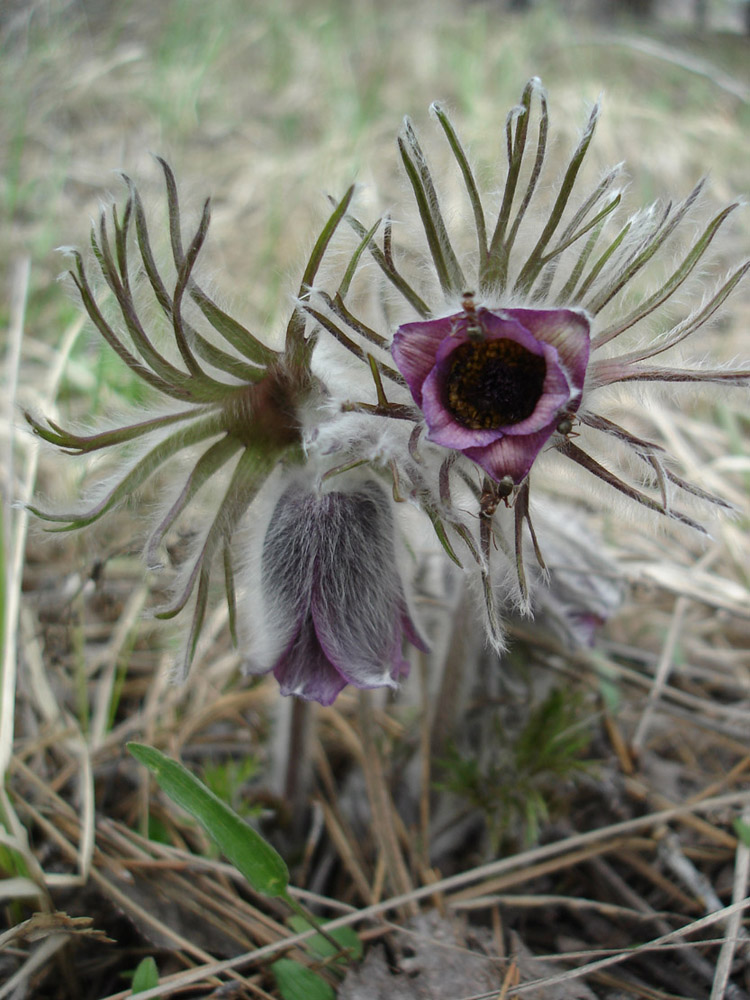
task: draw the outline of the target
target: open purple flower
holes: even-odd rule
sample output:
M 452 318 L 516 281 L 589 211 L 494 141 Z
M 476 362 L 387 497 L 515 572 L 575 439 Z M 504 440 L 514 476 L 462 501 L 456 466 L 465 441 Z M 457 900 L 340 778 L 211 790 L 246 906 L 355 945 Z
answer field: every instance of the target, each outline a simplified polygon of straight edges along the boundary
M 426 421 L 429 440 L 467 455 L 497 481 L 507 476 L 517 485 L 524 479 L 539 452 L 561 422 L 576 412 L 589 358 L 589 323 L 583 313 L 567 309 L 538 309 L 476 310 L 467 298 L 463 312 L 439 319 L 405 324 L 395 333 L 392 349 L 394 359 Z
M 293 694 L 328 706 L 348 683 L 358 688 L 391 686 L 408 673 L 409 665 L 401 650 L 404 636 L 419 650 L 427 650 L 411 618 L 396 563 L 393 520 L 387 495 L 374 480 L 366 480 L 345 491 L 318 492 L 298 482 L 289 485 L 276 504 L 264 542 L 261 567 L 261 586 L 267 631 L 264 651 L 251 663 L 251 672 L 264 672 L 272 669 L 284 695 Z
M 750 269 L 750 260 L 739 261 L 707 291 L 703 286 L 713 242 L 739 204 L 734 202 L 698 223 L 703 181 L 681 201 L 661 202 L 621 218 L 623 163 L 612 168 L 587 190 L 580 190 L 581 171 L 595 132 L 601 108 L 596 104 L 566 164 L 554 164 L 556 181 L 549 176 L 549 117 L 546 92 L 533 78 L 507 116 L 505 126 L 506 164 L 489 213 L 467 154 L 445 109 L 437 103 L 431 109 L 459 168 L 473 222 L 475 247 L 470 249 L 463 231 L 455 240 L 448 220 L 463 217 L 455 204 L 445 213 L 441 189 L 411 123 L 407 119 L 397 141 L 425 240 L 424 249 L 397 246 L 389 216 L 369 226 L 349 213 L 347 219 L 360 240 L 336 290 L 316 289 L 305 307 L 322 331 L 328 331 L 345 350 L 370 366 L 372 387 L 342 379 L 341 422 L 352 416 L 347 447 L 339 449 L 345 460 L 356 461 L 361 453 L 361 415 L 389 418 L 390 434 L 378 427 L 370 450 L 397 471 L 397 488 L 425 510 L 446 553 L 460 566 L 467 552 L 480 571 L 490 642 L 501 649 L 502 635 L 496 592 L 528 611 L 532 605 L 523 551 L 531 553 L 544 571 L 543 551 L 532 524 L 532 472 L 575 467 L 642 507 L 700 531 L 704 530 L 683 502 L 728 507 L 721 498 L 682 477 L 662 445 L 606 415 L 615 395 L 608 388 L 623 383 L 709 383 L 740 386 L 750 384 L 750 368 L 685 361 L 683 347 L 716 313 Z M 361 254 L 369 253 L 384 279 L 382 303 L 359 297 L 367 311 L 358 315 L 348 295 Z M 327 353 L 321 355 L 320 371 L 334 371 Z M 697 282 L 699 293 L 691 310 L 689 291 Z M 512 565 L 518 588 L 507 589 Z M 533 489 L 545 488 L 544 475 L 538 475 Z M 410 223 L 399 230 L 406 235 L 419 230 Z M 434 446 L 419 447 L 423 431 Z M 643 415 L 643 407 L 633 405 L 632 416 Z

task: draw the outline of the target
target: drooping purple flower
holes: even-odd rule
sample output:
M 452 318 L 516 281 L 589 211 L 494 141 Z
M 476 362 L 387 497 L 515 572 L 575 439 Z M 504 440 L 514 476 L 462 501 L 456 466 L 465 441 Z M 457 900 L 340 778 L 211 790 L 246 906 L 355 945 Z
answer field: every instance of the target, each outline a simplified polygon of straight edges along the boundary
M 566 309 L 539 309 L 475 310 L 471 300 L 466 300 L 463 312 L 439 319 L 405 324 L 395 334 L 391 354 L 424 416 L 430 441 L 466 454 L 497 481 L 509 476 L 516 485 L 524 479 L 540 450 L 563 420 L 568 420 L 577 410 L 589 356 L 589 322 L 582 312 Z
M 260 579 L 266 636 L 263 651 L 252 659 L 251 672 L 273 671 L 284 695 L 293 694 L 328 706 L 348 683 L 358 688 L 393 687 L 410 669 L 402 651 L 404 637 L 423 652 L 427 649 L 411 617 L 396 562 L 393 519 L 388 498 L 378 483 L 370 479 L 345 490 L 316 491 L 297 481 L 288 486 L 276 505 L 263 544 Z
M 203 532 L 177 582 L 174 600 L 156 616 L 171 619 L 190 606 L 193 614 L 177 676 L 183 676 L 191 665 L 209 604 L 213 567 L 223 549 L 224 581 L 231 631 L 235 635 L 234 533 L 278 463 L 302 460 L 306 415 L 314 411 L 323 389 L 310 370 L 312 343 L 305 335 L 305 316 L 296 305 L 288 321 L 283 351 L 271 348 L 222 309 L 197 282 L 196 265 L 208 233 L 211 206 L 206 200 L 198 228 L 188 243 L 183 243 L 183 227 L 176 180 L 167 162 L 158 158 L 165 177 L 172 261 L 157 266 L 146 213 L 137 187 L 125 176 L 130 195 L 121 211 L 113 205 L 111 219 L 104 210 L 90 234 L 95 266 L 114 300 L 112 313 L 103 311 L 89 267 L 80 253 L 72 250 L 74 266 L 70 274 L 93 326 L 126 366 L 159 397 L 158 409 L 135 414 L 132 422 L 93 433 L 77 433 L 27 412 L 25 416 L 35 435 L 73 455 L 123 447 L 123 463 L 107 485 L 99 486 L 82 511 L 54 512 L 30 505 L 30 510 L 60 531 L 79 529 L 98 521 L 176 457 L 193 454 L 185 483 L 163 510 L 148 538 L 145 554 L 150 566 L 158 566 L 165 538 L 211 480 L 222 483 L 223 499 L 217 499 Z M 312 251 L 300 286 L 299 301 L 303 303 L 331 238 L 354 194 L 351 187 L 331 214 Z M 136 441 L 140 446 L 134 457 L 125 450 Z

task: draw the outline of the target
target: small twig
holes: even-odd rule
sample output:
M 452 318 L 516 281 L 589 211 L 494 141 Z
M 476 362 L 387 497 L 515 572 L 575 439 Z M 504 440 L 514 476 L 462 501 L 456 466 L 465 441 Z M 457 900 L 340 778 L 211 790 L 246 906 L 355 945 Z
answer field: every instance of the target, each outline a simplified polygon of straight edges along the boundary
M 736 850 L 737 838 L 713 825 L 700 817 L 692 815 L 692 812 L 686 812 L 682 822 L 721 846 Z M 640 801 L 647 801 L 660 809 L 668 809 L 675 806 L 674 802 L 666 796 L 648 787 L 642 782 L 632 778 L 625 778 L 625 790 L 636 799 Z
M 631 742 L 631 749 L 636 755 L 640 752 L 646 739 L 655 710 L 665 687 L 674 663 L 675 651 L 678 641 L 683 629 L 684 618 L 690 603 L 687 597 L 679 597 L 675 604 L 669 628 L 664 643 L 654 679 L 646 704 Z
M 363 765 L 375 834 L 382 856 L 386 862 L 387 876 L 391 891 L 403 894 L 411 893 L 413 888 L 399 844 L 393 812 L 394 805 L 386 783 L 379 749 L 376 742 L 372 709 L 369 692 L 361 691 L 359 697 L 359 718 L 363 749 Z M 419 911 L 415 902 L 409 900 L 403 909 L 411 916 Z
M 726 940 L 721 948 L 717 962 L 716 971 L 711 993 L 710 1000 L 722 1000 L 727 994 L 727 988 L 737 946 L 740 942 L 747 962 L 748 946 L 748 935 L 742 924 L 742 914 L 739 910 L 728 918 L 726 925 Z M 740 838 L 737 849 L 732 896 L 732 903 L 738 903 L 747 896 L 748 878 L 750 871 L 750 847 Z M 741 819 L 744 824 L 750 824 L 750 807 L 746 807 L 743 811 Z
M 676 646 L 683 629 L 685 616 L 689 605 L 689 598 L 682 596 L 676 600 L 670 625 L 658 664 L 653 685 L 631 743 L 631 749 L 636 753 L 640 752 L 644 743 L 657 705 L 663 692 L 674 663 Z M 717 545 L 704 555 L 693 567 L 696 572 L 705 571 L 720 554 L 722 550 Z
M 420 653 L 418 659 L 422 717 L 420 723 L 420 792 L 419 801 L 420 833 L 420 851 L 422 867 L 426 870 L 430 868 L 430 828 L 431 770 L 432 756 L 430 750 L 431 737 L 429 684 L 427 655 Z
M 7 997 L 25 994 L 28 986 L 38 969 L 42 969 L 50 960 L 69 940 L 69 934 L 52 934 L 43 941 L 31 954 L 21 967 L 0 988 L 0 1000 Z

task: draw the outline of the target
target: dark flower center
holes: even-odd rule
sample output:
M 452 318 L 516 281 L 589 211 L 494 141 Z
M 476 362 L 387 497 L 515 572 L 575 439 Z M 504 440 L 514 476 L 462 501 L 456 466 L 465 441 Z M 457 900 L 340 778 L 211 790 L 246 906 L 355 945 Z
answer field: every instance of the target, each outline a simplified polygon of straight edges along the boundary
M 445 405 L 459 423 L 471 429 L 491 429 L 519 423 L 532 414 L 542 393 L 546 372 L 545 357 L 533 353 L 514 340 L 504 338 L 487 341 L 462 343 L 450 356 L 450 365 L 445 384 Z

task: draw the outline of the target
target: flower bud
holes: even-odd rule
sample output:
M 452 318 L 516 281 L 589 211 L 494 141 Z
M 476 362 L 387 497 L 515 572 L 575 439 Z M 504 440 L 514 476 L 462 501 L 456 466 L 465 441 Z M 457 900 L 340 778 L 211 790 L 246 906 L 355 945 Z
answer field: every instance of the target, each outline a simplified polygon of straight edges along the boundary
M 398 679 L 408 673 L 409 665 L 401 650 L 404 636 L 419 650 L 427 650 L 410 614 L 396 560 L 394 521 L 387 494 L 374 479 L 357 480 L 346 489 L 313 489 L 297 480 L 288 485 L 276 504 L 263 543 L 260 572 L 263 632 L 258 634 L 249 669 L 253 674 L 273 670 L 284 695 L 293 694 L 328 706 L 348 683 L 358 688 L 394 687 Z

